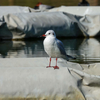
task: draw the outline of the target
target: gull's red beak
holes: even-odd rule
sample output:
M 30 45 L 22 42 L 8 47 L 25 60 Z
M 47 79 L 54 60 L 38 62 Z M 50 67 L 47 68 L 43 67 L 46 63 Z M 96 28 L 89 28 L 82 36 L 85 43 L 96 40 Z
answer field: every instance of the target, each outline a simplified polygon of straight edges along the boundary
M 42 37 L 46 37 L 45 33 L 44 35 L 43 33 Z

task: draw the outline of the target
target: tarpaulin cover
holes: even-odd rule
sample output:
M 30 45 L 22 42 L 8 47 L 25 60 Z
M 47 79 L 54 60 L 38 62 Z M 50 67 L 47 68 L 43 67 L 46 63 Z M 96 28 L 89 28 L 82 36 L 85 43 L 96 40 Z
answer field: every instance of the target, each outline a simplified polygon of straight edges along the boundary
M 47 30 L 52 29 L 55 31 L 57 36 L 62 37 L 80 37 L 78 36 L 85 37 L 92 37 L 100 35 L 100 31 L 99 33 L 100 27 L 100 13 L 98 9 L 100 9 L 100 7 L 66 7 L 64 6 L 60 7 L 51 9 L 53 10 L 38 11 L 28 7 L 10 6 L 11 7 L 5 6 L 1 6 L 0 9 L 1 13 L 0 14 L 0 38 L 9 39 L 13 39 L 30 38 L 37 38 L 39 37 L 47 31 Z M 76 8 L 76 13 L 75 11 Z M 79 16 L 78 14 L 79 12 Z

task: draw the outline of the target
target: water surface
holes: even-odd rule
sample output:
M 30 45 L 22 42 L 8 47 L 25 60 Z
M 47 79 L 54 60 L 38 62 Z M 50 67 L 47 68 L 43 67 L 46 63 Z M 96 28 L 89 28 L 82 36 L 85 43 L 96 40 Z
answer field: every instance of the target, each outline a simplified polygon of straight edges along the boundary
M 81 0 L 38 0 L 40 1 L 36 0 L 0 0 L 0 5 L 3 6 L 12 6 L 10 5 L 19 6 L 28 6 L 33 8 L 38 2 L 42 2 L 44 4 L 51 5 L 57 7 L 62 5 L 69 6 L 77 6 L 78 4 Z M 90 4 L 90 6 L 99 6 L 100 4 L 100 0 L 87 0 Z
M 69 39 L 65 38 L 67 39 L 60 39 L 63 43 L 67 54 L 68 54 L 77 58 L 76 60 L 72 60 L 70 61 L 82 63 L 87 63 L 100 62 L 100 39 L 91 38 L 89 39 L 82 39 L 84 38 L 78 39 Z M 48 56 L 45 52 L 43 46 L 43 41 L 41 38 L 41 40 L 25 41 L 1 41 L 0 44 L 0 58 L 25 58 L 42 57 L 48 57 Z

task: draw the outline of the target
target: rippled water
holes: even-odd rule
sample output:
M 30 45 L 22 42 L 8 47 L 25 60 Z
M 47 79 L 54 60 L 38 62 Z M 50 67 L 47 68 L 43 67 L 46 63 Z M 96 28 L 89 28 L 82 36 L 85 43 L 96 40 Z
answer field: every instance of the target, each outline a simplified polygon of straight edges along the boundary
M 67 54 L 71 55 L 77 58 L 76 60 L 71 60 L 74 62 L 84 63 L 99 62 L 100 60 L 100 39 L 91 38 L 89 39 L 60 39 L 63 43 Z M 34 41 L 1 41 L 0 44 L 0 58 L 24 58 L 41 57 L 48 57 L 48 56 L 45 52 L 43 46 L 43 40 L 36 40 Z

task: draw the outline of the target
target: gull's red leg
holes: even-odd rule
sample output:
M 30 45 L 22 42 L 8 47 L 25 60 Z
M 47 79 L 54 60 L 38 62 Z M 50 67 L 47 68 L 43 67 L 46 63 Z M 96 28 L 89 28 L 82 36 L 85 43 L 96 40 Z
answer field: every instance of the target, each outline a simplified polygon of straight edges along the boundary
M 57 65 L 57 57 L 56 59 L 56 67 Z
M 52 68 L 56 69 L 60 69 L 59 68 L 57 65 L 57 57 L 56 59 L 56 65 Z
M 51 67 L 51 59 L 50 57 L 49 66 L 46 66 L 48 67 L 46 68 Z

